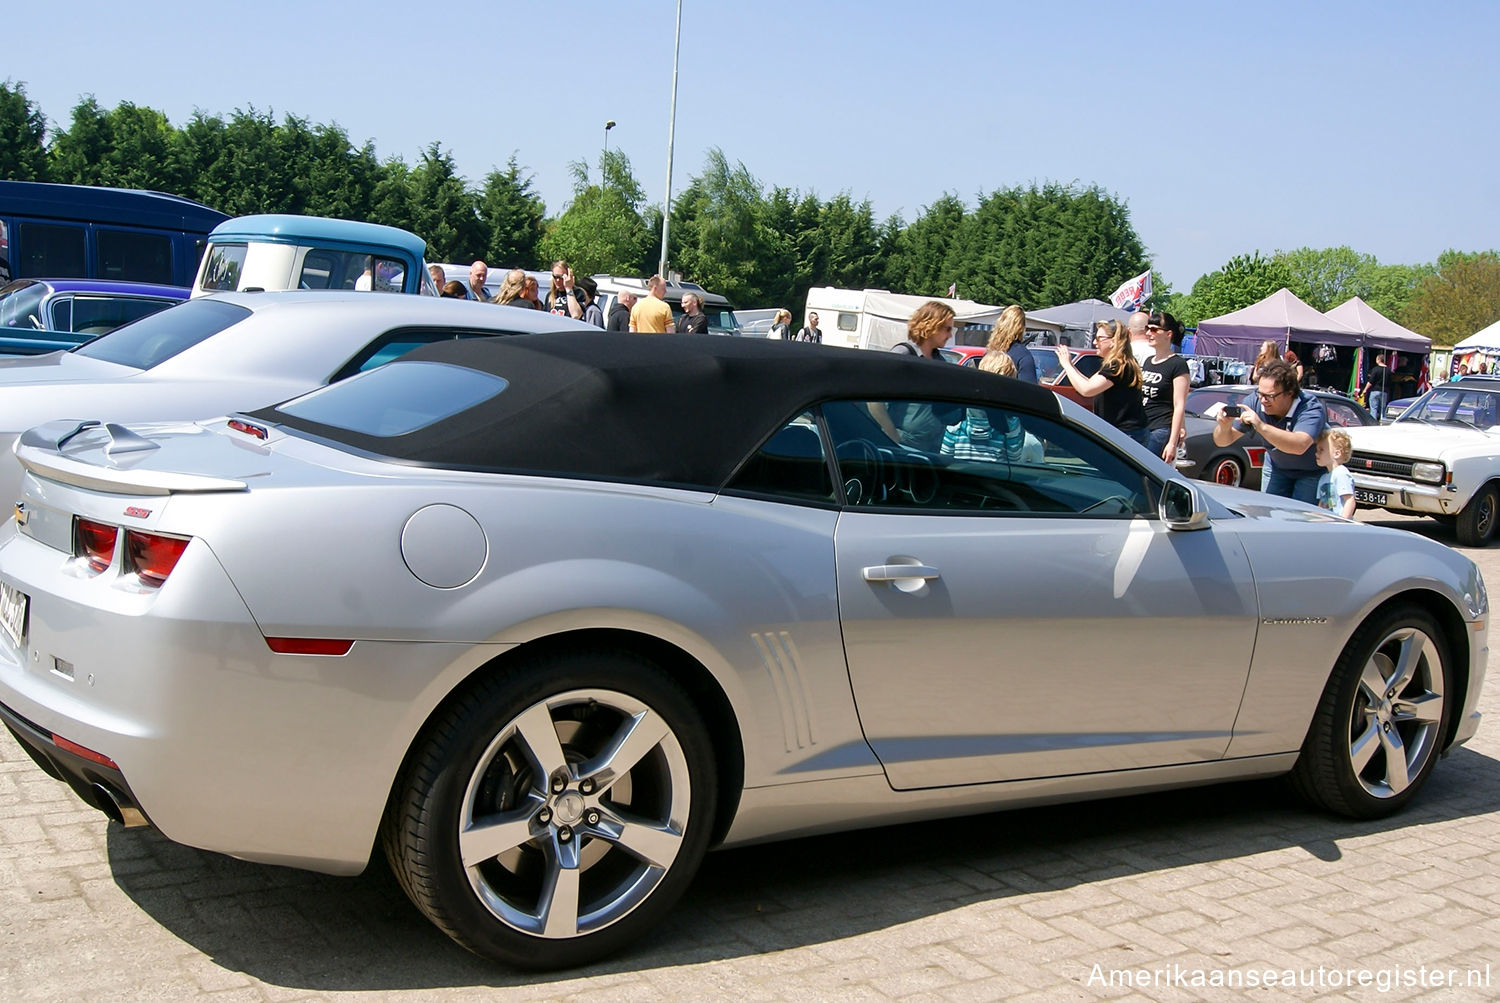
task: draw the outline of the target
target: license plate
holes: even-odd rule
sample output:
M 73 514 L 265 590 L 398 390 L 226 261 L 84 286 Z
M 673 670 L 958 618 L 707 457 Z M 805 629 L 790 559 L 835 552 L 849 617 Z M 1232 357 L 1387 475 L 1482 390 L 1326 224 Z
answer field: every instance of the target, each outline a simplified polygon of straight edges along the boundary
M 24 646 L 29 600 L 27 595 L 4 582 L 0 582 L 0 627 L 17 648 Z
M 1383 506 L 1387 503 L 1388 495 L 1384 492 L 1379 492 L 1367 489 L 1360 488 L 1356 488 L 1355 493 L 1356 501 L 1368 504 Z

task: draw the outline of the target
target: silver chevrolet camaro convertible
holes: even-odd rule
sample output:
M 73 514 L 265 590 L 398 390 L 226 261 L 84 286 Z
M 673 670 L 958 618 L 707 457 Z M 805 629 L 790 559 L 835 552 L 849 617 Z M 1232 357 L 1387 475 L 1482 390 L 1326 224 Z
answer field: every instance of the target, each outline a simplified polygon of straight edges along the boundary
M 466 948 L 520 966 L 564 966 L 594 959 L 648 930 L 680 896 L 708 847 L 1007 807 L 1282 774 L 1316 806 L 1355 817 L 1382 816 L 1411 800 L 1443 751 L 1473 735 L 1487 652 L 1487 595 L 1474 563 L 1437 543 L 1262 495 L 1184 482 L 1157 459 L 1051 391 L 965 368 L 839 348 L 704 337 L 637 338 L 600 331 L 435 344 L 277 406 L 191 423 L 50 422 L 17 442 L 24 494 L 0 540 L 0 715 L 40 765 L 123 825 L 152 824 L 172 840 L 242 858 L 352 875 L 380 848 L 417 907 Z

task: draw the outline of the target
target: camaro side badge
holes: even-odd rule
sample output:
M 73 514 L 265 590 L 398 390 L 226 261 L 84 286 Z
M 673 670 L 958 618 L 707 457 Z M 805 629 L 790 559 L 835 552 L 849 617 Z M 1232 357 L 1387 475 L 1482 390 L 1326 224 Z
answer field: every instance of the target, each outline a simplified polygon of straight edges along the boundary
M 142 518 L 146 518 L 150 516 L 152 510 L 136 507 L 127 507 L 124 511 L 125 517 Z
M 1328 622 L 1327 617 L 1279 617 L 1275 618 L 1262 618 L 1262 625 L 1290 625 L 1294 626 L 1309 625 L 1322 625 Z
M 25 525 L 29 519 L 29 514 L 23 502 L 17 502 L 14 506 L 14 517 L 18 525 Z

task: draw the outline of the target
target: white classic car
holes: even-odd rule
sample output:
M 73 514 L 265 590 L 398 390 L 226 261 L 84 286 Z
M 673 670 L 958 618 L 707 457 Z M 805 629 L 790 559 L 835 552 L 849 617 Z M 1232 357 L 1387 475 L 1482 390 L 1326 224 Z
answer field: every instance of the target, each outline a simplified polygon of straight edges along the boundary
M 1348 466 L 1355 483 L 1357 501 L 1362 505 L 1428 515 L 1453 525 L 1461 545 L 1484 546 L 1494 533 L 1500 502 L 1500 386 L 1459 382 L 1438 386 L 1417 400 L 1391 425 L 1348 429 L 1354 451 Z

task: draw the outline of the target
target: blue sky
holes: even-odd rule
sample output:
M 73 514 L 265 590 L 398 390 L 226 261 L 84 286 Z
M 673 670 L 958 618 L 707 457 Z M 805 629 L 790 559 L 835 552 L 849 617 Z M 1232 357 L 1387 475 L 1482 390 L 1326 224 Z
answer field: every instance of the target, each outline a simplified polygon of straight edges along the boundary
M 898 211 L 907 221 L 947 191 L 973 204 L 978 193 L 1037 180 L 1097 184 L 1123 199 L 1157 268 L 1179 290 L 1240 252 L 1348 244 L 1387 263 L 1431 262 L 1444 249 L 1479 250 L 1500 246 L 1498 3 L 1073 3 L 684 1 L 673 189 L 679 191 L 715 145 L 769 186 L 870 199 L 879 219 Z M 673 0 L 515 4 L 423 5 L 372 0 L 356 5 L 261 0 L 253 4 L 152 3 L 147 7 L 74 0 L 55 15 L 7 19 L 4 76 L 22 83 L 49 118 L 65 126 L 80 96 L 91 94 L 106 108 L 127 100 L 161 110 L 179 126 L 197 109 L 224 115 L 249 106 L 343 126 L 354 141 L 414 163 L 428 142 L 439 140 L 471 182 L 515 154 L 554 214 L 571 196 L 570 160 L 597 161 L 607 119 L 617 121 L 608 143 L 627 152 L 651 202 L 665 195 L 668 114 L 672 79 Z

